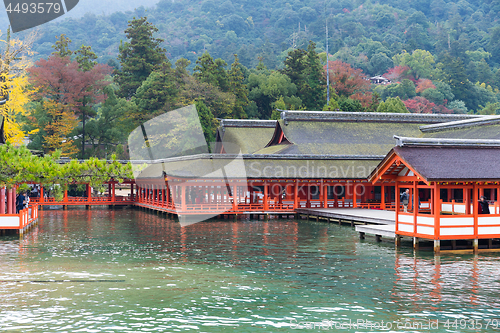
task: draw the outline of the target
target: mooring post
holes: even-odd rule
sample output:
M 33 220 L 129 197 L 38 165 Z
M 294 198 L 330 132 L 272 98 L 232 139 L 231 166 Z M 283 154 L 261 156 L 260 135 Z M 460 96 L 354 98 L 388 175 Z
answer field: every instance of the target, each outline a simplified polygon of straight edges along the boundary
M 361 240 L 364 240 L 365 238 L 365 233 L 363 232 L 359 232 L 359 236 Z
M 436 254 L 440 253 L 440 240 L 435 239 L 434 242 L 434 253 Z
M 476 253 L 478 252 L 478 239 L 474 239 L 473 242 L 473 252 Z
M 398 235 L 396 235 L 395 238 L 395 244 L 396 248 L 400 248 L 401 246 L 401 237 Z
M 413 237 L 413 246 L 414 250 L 418 250 L 419 248 L 419 239 L 417 237 Z

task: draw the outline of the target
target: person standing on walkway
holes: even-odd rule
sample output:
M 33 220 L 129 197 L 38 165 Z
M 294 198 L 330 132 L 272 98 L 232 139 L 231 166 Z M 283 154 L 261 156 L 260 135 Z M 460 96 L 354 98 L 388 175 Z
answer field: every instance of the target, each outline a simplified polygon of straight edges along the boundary
M 489 208 L 489 204 L 485 196 L 481 196 L 479 202 L 481 210 L 480 214 L 490 214 Z
M 407 210 L 409 202 L 410 197 L 409 194 L 409 189 L 406 189 L 404 193 L 401 196 L 401 201 L 403 205 L 404 209 L 404 212 L 407 212 Z
M 20 214 L 19 213 L 24 207 L 25 201 L 25 197 L 22 191 L 18 196 L 16 200 L 16 214 Z

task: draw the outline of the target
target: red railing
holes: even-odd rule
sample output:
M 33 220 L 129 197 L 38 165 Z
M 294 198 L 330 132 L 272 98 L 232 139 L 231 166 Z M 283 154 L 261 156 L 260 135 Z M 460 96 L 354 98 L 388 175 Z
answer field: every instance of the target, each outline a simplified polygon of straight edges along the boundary
M 0 217 L 0 229 L 19 230 L 23 230 L 32 223 L 38 218 L 38 204 L 30 204 L 29 207 L 22 210 L 17 214 L 2 214 Z
M 42 202 L 40 198 L 30 198 L 30 202 L 39 204 L 40 205 L 87 205 L 112 204 L 132 204 L 136 202 L 136 200 L 134 200 L 129 196 L 118 196 L 112 197 L 105 196 L 101 197 L 69 197 L 65 198 L 61 201 L 57 201 L 52 197 L 45 197 Z

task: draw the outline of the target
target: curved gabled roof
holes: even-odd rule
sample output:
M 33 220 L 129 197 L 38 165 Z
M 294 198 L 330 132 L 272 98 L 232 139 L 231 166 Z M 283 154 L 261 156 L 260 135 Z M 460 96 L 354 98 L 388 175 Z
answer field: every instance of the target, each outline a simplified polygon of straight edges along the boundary
M 276 124 L 276 120 L 242 120 L 228 119 L 221 121 L 221 125 L 218 130 L 217 137 L 217 146 L 216 150 L 218 153 L 223 152 L 230 154 L 237 154 L 241 151 L 244 154 L 251 154 L 265 147 L 271 139 L 275 130 Z

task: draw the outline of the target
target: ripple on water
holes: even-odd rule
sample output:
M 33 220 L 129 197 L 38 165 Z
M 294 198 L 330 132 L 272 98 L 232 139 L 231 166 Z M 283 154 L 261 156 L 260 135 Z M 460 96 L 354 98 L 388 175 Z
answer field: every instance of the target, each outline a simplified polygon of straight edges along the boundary
M 361 241 L 350 227 L 290 220 L 253 221 L 249 220 L 204 222 L 182 229 L 177 223 L 156 215 L 134 210 L 69 210 L 43 212 L 37 229 L 22 240 L 9 238 L 0 240 L 0 330 L 31 332 L 137 332 L 194 330 L 218 332 L 226 330 L 287 332 L 298 323 L 345 322 L 361 320 L 383 321 L 475 318 L 483 320 L 500 317 L 498 255 L 444 257 L 439 260 L 425 254 L 415 256 L 410 251 L 395 252 L 392 246 Z

